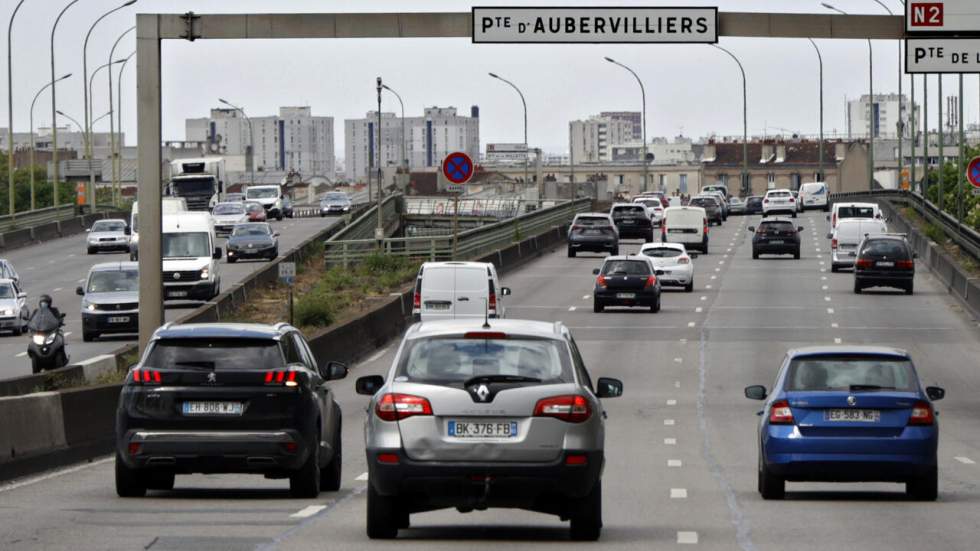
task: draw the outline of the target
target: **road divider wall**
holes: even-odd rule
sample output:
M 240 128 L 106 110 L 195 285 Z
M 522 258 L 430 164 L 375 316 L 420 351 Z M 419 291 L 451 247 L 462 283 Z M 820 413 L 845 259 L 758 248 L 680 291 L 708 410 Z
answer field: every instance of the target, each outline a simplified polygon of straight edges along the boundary
M 129 213 L 121 211 L 105 211 L 85 215 L 39 223 L 30 227 L 15 229 L 0 233 L 0 251 L 7 251 L 60 238 L 82 233 L 92 225 L 97 220 L 107 218 L 121 218 L 128 219 Z

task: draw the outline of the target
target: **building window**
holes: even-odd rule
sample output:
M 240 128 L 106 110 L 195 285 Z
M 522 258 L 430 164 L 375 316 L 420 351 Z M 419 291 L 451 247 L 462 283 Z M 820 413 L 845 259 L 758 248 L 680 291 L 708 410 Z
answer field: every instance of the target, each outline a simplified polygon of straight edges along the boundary
M 728 175 L 726 174 L 719 174 L 718 177 L 718 182 L 722 184 L 727 186 L 728 182 Z
M 767 174 L 767 189 L 774 189 L 775 187 L 775 174 L 771 172 Z
M 688 175 L 686 174 L 679 174 L 679 193 L 687 193 L 688 189 L 687 185 Z
M 790 175 L 791 185 L 791 190 L 799 190 L 801 181 L 801 177 L 799 173 L 794 173 Z

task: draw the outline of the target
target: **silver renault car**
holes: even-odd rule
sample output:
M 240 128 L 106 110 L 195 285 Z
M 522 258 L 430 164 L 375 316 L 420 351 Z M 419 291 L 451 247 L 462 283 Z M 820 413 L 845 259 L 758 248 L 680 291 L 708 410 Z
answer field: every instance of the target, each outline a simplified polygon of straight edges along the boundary
M 367 502 L 367 535 L 372 538 L 395 538 L 400 528 L 408 528 L 410 514 L 452 507 L 463 513 L 495 507 L 516 508 L 553 514 L 570 521 L 570 536 L 576 540 L 597 540 L 601 531 L 601 478 L 604 461 L 605 414 L 600 398 L 620 397 L 624 388 L 621 381 L 603 377 L 593 383 L 569 330 L 559 322 L 477 319 L 421 322 L 408 329 L 387 376 L 362 376 L 355 385 L 358 393 L 372 396 L 364 428 L 369 479 Z

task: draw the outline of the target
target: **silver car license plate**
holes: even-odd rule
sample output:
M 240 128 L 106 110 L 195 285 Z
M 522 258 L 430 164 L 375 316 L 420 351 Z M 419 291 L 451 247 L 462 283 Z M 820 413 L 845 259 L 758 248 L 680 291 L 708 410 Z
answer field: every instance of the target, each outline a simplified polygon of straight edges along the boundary
M 619 299 L 634 299 L 636 298 L 636 294 L 634 293 L 617 293 L 616 297 Z
M 830 409 L 825 411 L 824 416 L 825 421 L 839 422 L 865 422 L 876 423 L 880 421 L 880 410 L 858 409 Z
M 117 316 L 115 317 L 109 317 L 107 321 L 109 322 L 107 323 L 127 323 L 131 320 L 129 316 Z
M 243 412 L 243 403 L 239 402 L 203 401 L 194 401 L 192 402 L 184 402 L 182 410 L 184 415 L 192 416 L 193 415 L 213 415 L 236 416 L 241 416 Z
M 450 308 L 450 302 L 426 302 L 425 305 L 427 310 L 440 311 L 448 311 Z
M 185 297 L 189 296 L 187 291 L 168 291 L 167 293 L 167 297 L 172 298 L 178 298 Z
M 895 263 L 891 261 L 879 261 L 875 264 L 880 267 L 894 267 Z
M 775 245 L 779 245 L 784 244 L 784 240 L 771 240 L 770 239 L 769 244 Z
M 452 420 L 448 422 L 447 429 L 448 436 L 458 438 L 487 439 L 512 438 L 516 438 L 518 433 L 517 421 L 464 421 Z

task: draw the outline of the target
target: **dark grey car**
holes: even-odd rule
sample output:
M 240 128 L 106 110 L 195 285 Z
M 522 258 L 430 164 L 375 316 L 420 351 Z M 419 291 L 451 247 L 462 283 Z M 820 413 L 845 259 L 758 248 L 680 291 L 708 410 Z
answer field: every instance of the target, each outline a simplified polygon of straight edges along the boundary
M 605 213 L 581 213 L 576 215 L 570 227 L 568 236 L 567 257 L 574 258 L 578 252 L 607 252 L 613 255 L 619 255 L 619 232 L 611 216 Z
M 81 310 L 83 341 L 89 342 L 104 334 L 133 334 L 138 332 L 139 304 L 139 288 L 138 263 L 129 261 L 97 264 L 90 269 L 85 285 L 76 288 L 76 294 L 82 297 Z
M 227 240 L 227 262 L 233 263 L 239 260 L 250 259 L 262 259 L 273 260 L 279 255 L 278 240 L 279 233 L 274 231 L 269 223 L 261 222 L 254 223 L 236 224 Z

